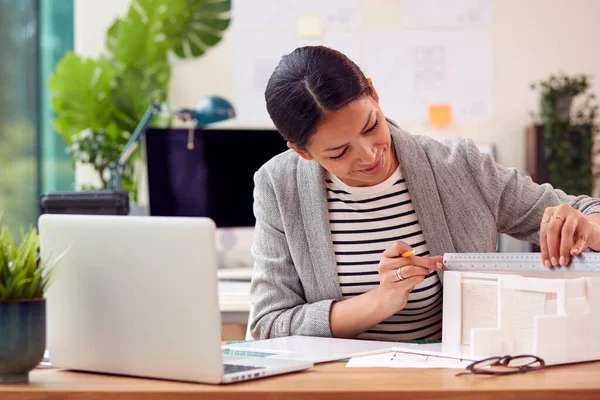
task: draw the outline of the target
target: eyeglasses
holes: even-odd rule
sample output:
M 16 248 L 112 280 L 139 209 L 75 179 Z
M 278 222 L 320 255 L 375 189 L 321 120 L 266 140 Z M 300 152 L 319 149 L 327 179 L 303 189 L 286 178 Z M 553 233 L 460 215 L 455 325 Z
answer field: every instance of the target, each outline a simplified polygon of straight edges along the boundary
M 501 375 L 506 375 L 527 372 L 544 368 L 545 364 L 544 360 L 536 356 L 528 355 L 520 355 L 512 357 L 507 355 L 502 357 L 492 357 L 475 362 L 467 366 L 466 368 L 470 372 L 463 372 L 456 374 L 456 376 L 470 374 Z

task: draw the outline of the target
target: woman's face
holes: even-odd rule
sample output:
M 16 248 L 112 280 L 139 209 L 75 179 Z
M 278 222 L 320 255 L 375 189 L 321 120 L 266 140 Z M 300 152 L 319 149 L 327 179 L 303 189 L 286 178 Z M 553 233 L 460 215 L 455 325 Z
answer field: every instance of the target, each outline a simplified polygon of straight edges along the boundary
M 398 165 L 396 155 L 392 145 L 390 131 L 384 116 L 379 106 L 377 93 L 372 88 L 373 96 L 364 96 L 350 103 L 339 110 L 329 113 L 311 138 L 306 150 L 301 150 L 289 143 L 287 145 L 307 160 L 315 160 L 322 166 L 349 186 L 372 186 L 382 182 L 392 175 Z

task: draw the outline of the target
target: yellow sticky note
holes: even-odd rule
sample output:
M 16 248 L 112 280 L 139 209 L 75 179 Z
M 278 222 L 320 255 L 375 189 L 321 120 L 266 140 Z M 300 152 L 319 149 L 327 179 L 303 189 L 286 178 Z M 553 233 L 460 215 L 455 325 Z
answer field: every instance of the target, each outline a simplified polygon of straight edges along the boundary
M 297 19 L 296 27 L 297 35 L 302 38 L 319 38 L 322 34 L 322 23 L 320 15 L 299 15 Z
M 430 125 L 437 126 L 446 126 L 452 124 L 452 115 L 451 106 L 447 104 L 438 104 L 434 105 L 428 105 L 428 120 Z

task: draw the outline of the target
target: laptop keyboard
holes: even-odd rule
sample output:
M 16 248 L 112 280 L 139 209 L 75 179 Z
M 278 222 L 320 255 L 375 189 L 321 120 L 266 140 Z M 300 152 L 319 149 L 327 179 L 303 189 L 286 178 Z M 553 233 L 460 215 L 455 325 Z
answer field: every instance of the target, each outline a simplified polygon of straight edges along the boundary
M 248 366 L 244 365 L 227 364 L 223 364 L 224 366 L 224 373 L 227 374 L 255 370 L 264 369 L 265 367 Z

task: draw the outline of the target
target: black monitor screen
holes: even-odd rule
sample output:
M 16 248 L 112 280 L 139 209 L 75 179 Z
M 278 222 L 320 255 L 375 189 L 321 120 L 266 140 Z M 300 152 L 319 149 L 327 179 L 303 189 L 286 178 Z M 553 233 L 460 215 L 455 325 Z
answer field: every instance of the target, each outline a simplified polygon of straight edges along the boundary
M 286 142 L 276 130 L 223 130 L 219 129 L 207 130 L 196 129 L 192 138 L 187 129 L 149 129 L 146 133 L 146 141 L 150 211 L 152 216 L 199 216 L 212 218 L 218 227 L 245 227 L 254 226 L 253 202 L 254 174 L 263 164 L 277 154 L 287 150 Z M 194 145 L 194 149 L 187 149 L 190 138 Z

